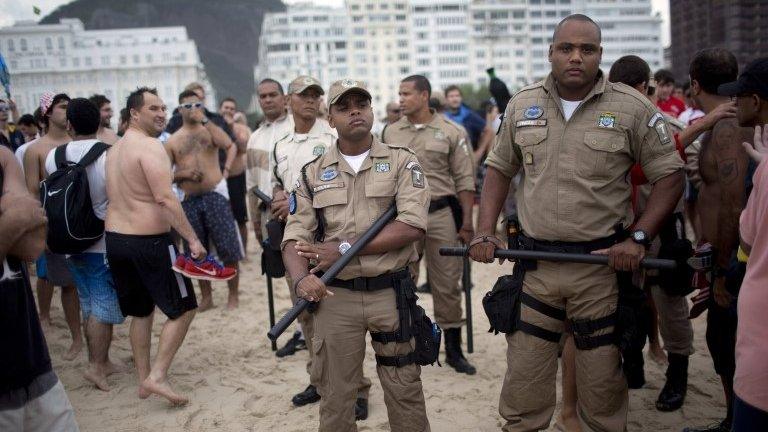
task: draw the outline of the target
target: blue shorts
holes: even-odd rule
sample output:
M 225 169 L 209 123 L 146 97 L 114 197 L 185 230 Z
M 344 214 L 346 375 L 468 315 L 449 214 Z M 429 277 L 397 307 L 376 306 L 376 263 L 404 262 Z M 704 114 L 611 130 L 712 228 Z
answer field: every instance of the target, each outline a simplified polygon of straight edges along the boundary
M 106 253 L 82 253 L 69 256 L 67 264 L 75 280 L 77 288 L 83 319 L 85 321 L 92 315 L 100 322 L 106 324 L 121 324 L 125 318 L 121 311 L 115 286 L 111 272 L 106 260 Z

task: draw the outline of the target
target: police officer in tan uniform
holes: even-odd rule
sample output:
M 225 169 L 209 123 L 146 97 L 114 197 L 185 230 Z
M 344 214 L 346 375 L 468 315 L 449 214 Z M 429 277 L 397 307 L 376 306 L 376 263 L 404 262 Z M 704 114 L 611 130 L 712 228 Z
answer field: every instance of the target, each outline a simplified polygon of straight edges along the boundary
M 648 243 L 680 198 L 683 186 L 682 163 L 662 116 L 647 99 L 626 85 L 609 83 L 598 68 L 602 53 L 599 27 L 585 15 L 572 15 L 563 19 L 555 30 L 549 56 L 553 71 L 544 81 L 521 89 L 510 101 L 493 150 L 487 160 L 488 170 L 482 193 L 477 235 L 470 244 L 470 256 L 478 262 L 493 262 L 493 251 L 503 243 L 493 236 L 495 224 L 508 189 L 510 179 L 522 169 L 525 173 L 517 194 L 521 226 L 520 247 L 531 250 L 608 254 L 609 266 L 570 263 L 520 262 L 520 270 L 526 269 L 522 283 L 523 296 L 515 331 L 508 334 L 507 371 L 502 388 L 499 411 L 506 421 L 503 431 L 530 431 L 547 429 L 554 410 L 558 344 L 566 317 L 573 321 L 579 422 L 583 431 L 625 431 L 628 405 L 627 387 L 613 330 L 623 315 L 616 314 L 619 295 L 619 279 L 626 280 L 627 272 L 637 270 Z M 631 186 L 626 178 L 633 164 L 638 161 L 653 187 L 647 207 L 627 239 L 620 226 L 627 227 L 631 221 L 630 200 Z
M 474 169 L 465 130 L 428 107 L 431 91 L 430 81 L 420 75 L 413 75 L 402 80 L 399 88 L 400 104 L 403 115 L 398 121 L 386 127 L 382 132 L 382 141 L 388 143 L 402 143 L 414 151 L 421 162 L 430 185 L 429 221 L 425 240 L 419 244 L 419 254 L 425 257 L 429 283 L 433 296 L 435 317 L 438 324 L 444 329 L 446 362 L 458 372 L 472 375 L 476 373 L 476 368 L 466 360 L 461 350 L 462 294 L 459 284 L 462 270 L 461 258 L 439 256 L 439 247 L 458 246 L 459 240 L 468 245 L 474 233 L 472 222 L 472 209 L 474 202 Z M 418 262 L 411 268 L 418 281 Z M 461 216 L 462 222 L 458 226 L 454 216 Z
M 305 166 L 290 198 L 290 212 L 283 242 L 283 257 L 297 295 L 309 301 L 318 302 L 314 317 L 312 380 L 317 383 L 320 395 L 320 431 L 339 432 L 356 431 L 353 406 L 365 354 L 366 332 L 371 331 L 373 349 L 377 355 L 377 370 L 384 392 L 391 431 L 430 431 L 420 377 L 420 366 L 411 360 L 415 345 L 413 340 L 382 340 L 384 334 L 393 335 L 400 331 L 397 293 L 406 288 L 412 296 L 414 286 L 407 267 L 418 258 L 415 243 L 424 237 L 429 197 L 427 182 L 416 156 L 407 148 L 382 144 L 371 133 L 373 118 L 371 96 L 362 82 L 346 79 L 333 83 L 329 91 L 329 122 L 339 133 L 339 139 L 327 152 Z M 382 213 L 395 203 L 398 214 L 326 288 L 316 274 L 329 268 Z
M 272 214 L 283 221 L 289 214 L 288 198 L 300 177 L 302 167 L 327 151 L 333 144 L 337 137 L 336 133 L 326 120 L 318 117 L 322 96 L 324 92 L 319 81 L 309 76 L 299 76 L 290 83 L 288 89 L 288 102 L 293 119 L 294 129 L 276 142 L 270 162 L 273 196 Z M 307 372 L 311 371 L 312 360 L 314 355 L 312 350 L 313 318 L 309 311 L 305 311 L 298 318 L 309 353 Z M 362 376 L 355 408 L 356 419 L 361 420 L 367 418 L 367 402 L 371 381 Z M 293 397 L 292 401 L 296 407 L 319 401 L 320 396 L 317 392 L 317 383 L 310 378 L 310 385 L 303 391 Z M 292 303 L 297 301 L 291 277 L 287 274 L 286 279 L 291 295 Z M 294 342 L 295 338 L 288 343 Z

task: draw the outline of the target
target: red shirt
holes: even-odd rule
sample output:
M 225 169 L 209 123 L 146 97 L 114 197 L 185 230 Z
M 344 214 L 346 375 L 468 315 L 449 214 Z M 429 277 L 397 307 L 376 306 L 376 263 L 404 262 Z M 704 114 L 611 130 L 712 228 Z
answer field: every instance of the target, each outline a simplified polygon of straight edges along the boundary
M 679 99 L 674 97 L 675 96 L 670 96 L 667 100 L 661 101 L 663 100 L 657 100 L 657 107 L 662 111 L 666 113 L 671 115 L 676 118 L 686 109 L 685 103 Z

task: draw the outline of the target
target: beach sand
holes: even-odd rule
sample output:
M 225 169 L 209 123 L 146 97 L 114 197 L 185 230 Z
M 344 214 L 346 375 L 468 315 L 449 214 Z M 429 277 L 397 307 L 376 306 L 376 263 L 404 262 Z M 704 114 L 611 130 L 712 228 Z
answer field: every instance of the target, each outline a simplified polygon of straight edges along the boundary
M 116 327 L 111 357 L 131 366 L 130 372 L 109 376 L 110 393 L 99 391 L 81 376 L 88 360 L 85 349 L 73 362 L 61 359 L 69 344 L 69 337 L 56 291 L 51 314 L 53 323 L 46 335 L 55 371 L 63 382 L 82 432 L 112 431 L 116 432 L 153 431 L 313 431 L 318 427 L 318 404 L 297 408 L 291 406 L 291 397 L 309 384 L 305 369 L 307 350 L 281 360 L 275 357 L 267 337 L 268 315 L 266 282 L 261 274 L 256 242 L 251 238 L 250 262 L 242 264 L 240 308 L 232 312 L 225 311 L 227 291 L 225 283 L 214 284 L 214 300 L 218 307 L 196 316 L 170 370 L 170 379 L 175 388 L 192 399 L 189 405 L 177 409 L 156 396 L 143 401 L 137 397 L 137 379 L 133 366 L 128 336 L 129 321 Z M 499 431 L 503 423 L 498 413 L 498 399 L 505 369 L 506 344 L 503 335 L 487 333 L 488 323 L 482 308 L 482 297 L 511 265 L 474 265 L 473 269 L 474 353 L 467 356 L 479 371 L 475 376 L 459 375 L 446 365 L 422 367 L 422 379 L 432 431 Z M 664 368 L 646 359 L 647 383 L 643 389 L 630 391 L 629 431 L 679 431 L 686 426 L 705 425 L 722 419 L 725 411 L 722 390 L 705 345 L 705 320 L 703 316 L 695 321 L 695 354 L 691 357 L 688 394 L 684 407 L 673 413 L 657 412 L 653 405 L 664 382 Z M 366 376 L 373 380 L 368 419 L 357 424 L 360 431 L 389 431 L 381 386 L 376 375 L 373 352 L 369 345 L 364 367 Z M 274 283 L 278 317 L 290 307 L 290 300 L 284 279 Z M 153 334 L 153 356 L 157 348 L 157 337 L 166 318 L 157 310 Z M 431 315 L 432 305 L 431 295 L 421 295 L 420 302 Z M 281 347 L 290 336 L 291 329 L 278 341 Z M 557 430 L 554 419 L 550 430 Z

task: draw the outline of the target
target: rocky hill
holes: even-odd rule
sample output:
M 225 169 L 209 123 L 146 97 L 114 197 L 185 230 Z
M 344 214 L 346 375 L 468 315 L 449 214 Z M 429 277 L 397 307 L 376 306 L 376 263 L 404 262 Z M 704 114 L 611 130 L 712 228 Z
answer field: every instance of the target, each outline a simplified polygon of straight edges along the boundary
M 253 66 L 257 60 L 259 37 L 264 13 L 285 10 L 285 5 L 279 0 L 138 0 L 134 1 L 118 0 L 76 0 L 71 3 L 61 6 L 43 19 L 40 23 L 57 23 L 60 18 L 80 18 L 87 29 L 109 29 L 142 27 L 185 26 L 190 37 L 195 41 L 206 71 L 219 98 L 232 95 L 243 108 L 247 107 L 254 89 Z

